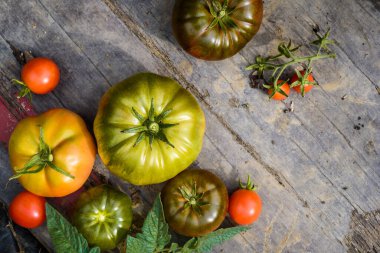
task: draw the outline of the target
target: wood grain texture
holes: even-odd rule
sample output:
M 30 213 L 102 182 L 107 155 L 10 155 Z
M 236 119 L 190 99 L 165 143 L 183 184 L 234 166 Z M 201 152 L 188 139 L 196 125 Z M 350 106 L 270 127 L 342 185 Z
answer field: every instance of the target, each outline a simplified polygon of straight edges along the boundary
M 262 218 L 248 232 L 217 248 L 215 252 L 273 252 L 343 252 L 355 249 L 359 252 L 380 250 L 375 236 L 379 231 L 379 226 L 368 227 L 366 219 L 356 218 L 369 212 L 376 214 L 380 208 L 380 132 L 378 80 L 380 76 L 380 8 L 375 1 L 325 0 L 311 1 L 265 1 L 263 24 L 258 34 L 238 55 L 221 62 L 205 62 L 193 58 L 180 49 L 171 32 L 171 11 L 174 1 L 107 0 L 75 1 L 42 0 L 38 1 L 0 1 L 0 93 L 17 120 L 25 116 L 25 108 L 16 103 L 9 80 L 19 75 L 20 67 L 13 55 L 9 43 L 23 50 L 31 50 L 35 56 L 45 55 L 56 60 L 62 71 L 62 82 L 52 93 L 44 96 L 35 96 L 33 106 L 38 113 L 53 107 L 66 107 L 80 114 L 91 128 L 100 97 L 111 85 L 137 72 L 149 71 L 173 77 L 196 96 L 205 112 L 207 127 L 203 150 L 194 166 L 211 170 L 222 177 L 230 191 L 236 188 L 238 178 L 251 174 L 260 187 L 259 191 L 264 203 Z M 337 59 L 315 65 L 314 74 L 321 86 L 315 89 L 305 99 L 295 94 L 290 97 L 296 106 L 293 113 L 283 114 L 285 103 L 269 101 L 261 91 L 250 87 L 248 74 L 244 69 L 258 54 L 274 53 L 277 43 L 290 38 L 300 44 L 313 38 L 312 29 L 317 23 L 324 32 L 330 26 L 336 43 Z M 109 174 L 98 158 L 95 169 L 108 182 L 132 195 L 138 217 L 144 216 L 162 185 L 135 188 Z M 1 153 L 1 188 L 10 172 L 5 149 Z M 16 184 L 12 190 L 2 191 L 0 197 L 8 201 L 21 187 Z M 46 233 L 41 233 L 39 237 L 50 248 Z M 307 54 L 311 49 L 305 46 L 302 51 Z M 360 130 L 353 129 L 360 123 Z M 224 225 L 232 225 L 228 219 Z

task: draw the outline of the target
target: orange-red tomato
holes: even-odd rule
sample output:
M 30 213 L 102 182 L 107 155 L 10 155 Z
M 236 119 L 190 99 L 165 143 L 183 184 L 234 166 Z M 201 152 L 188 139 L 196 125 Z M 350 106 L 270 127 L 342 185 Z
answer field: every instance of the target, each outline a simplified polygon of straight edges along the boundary
M 33 93 L 40 94 L 45 94 L 53 90 L 57 85 L 59 83 L 60 73 L 59 69 L 55 62 L 50 59 L 40 57 L 42 58 L 35 58 L 26 63 L 22 69 L 21 78 L 23 82 Z
M 276 100 L 284 100 L 288 97 L 280 93 L 281 92 L 276 91 L 274 95 L 273 95 L 271 99 Z M 290 87 L 288 83 L 285 83 L 281 85 L 280 89 L 287 95 L 291 94 L 290 93 Z M 271 89 L 268 89 L 268 95 L 272 95 L 273 91 L 273 88 L 269 88 Z M 278 80 L 277 85 L 285 81 L 282 80 Z
M 237 224 L 242 225 L 247 225 L 251 224 L 257 220 L 261 212 L 262 206 L 261 198 L 255 191 L 246 189 L 239 189 L 232 194 L 230 198 L 229 207 L 229 212 L 230 216 Z
M 46 218 L 45 209 L 45 205 L 46 201 L 44 197 L 37 196 L 27 191 L 25 191 L 18 194 L 12 201 L 9 207 L 9 214 L 12 220 L 17 224 L 23 227 L 28 228 L 35 228 L 43 224 Z
M 313 87 L 313 85 L 309 84 L 306 83 L 304 86 L 304 92 L 306 93 L 310 91 Z M 295 82 L 299 79 L 296 73 L 292 76 L 291 80 L 291 84 Z M 311 83 L 314 82 L 314 79 L 311 73 L 307 76 L 307 81 Z M 297 93 L 301 93 L 301 85 L 296 85 L 298 86 L 294 86 L 293 88 Z M 305 71 L 300 71 L 301 75 L 304 76 Z

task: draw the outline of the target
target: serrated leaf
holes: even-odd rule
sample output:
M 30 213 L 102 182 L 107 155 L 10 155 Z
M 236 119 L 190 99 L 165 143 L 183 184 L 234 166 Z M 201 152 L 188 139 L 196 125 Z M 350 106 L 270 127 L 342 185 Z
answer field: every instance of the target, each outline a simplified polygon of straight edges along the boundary
M 148 214 L 144 222 L 142 229 L 142 233 L 137 234 L 136 238 L 128 237 L 127 242 L 128 253 L 130 247 L 139 248 L 141 243 L 145 249 L 139 252 L 154 252 L 158 250 L 164 249 L 166 245 L 170 242 L 171 237 L 168 231 L 168 225 L 165 220 L 162 205 L 159 194 L 154 203 L 152 208 Z
M 184 253 L 189 253 L 193 252 L 196 248 L 198 240 L 198 238 L 192 238 L 186 242 L 183 246 L 181 252 Z
M 193 252 L 199 253 L 203 253 L 210 252 L 213 248 L 214 246 L 219 245 L 235 236 L 236 235 L 242 232 L 246 231 L 250 229 L 250 227 L 241 226 L 237 226 L 237 227 L 228 228 L 224 229 L 219 229 L 205 236 L 201 237 L 199 237 L 197 241 L 195 246 L 196 246 Z
M 89 249 L 88 244 L 85 238 L 79 233 L 77 229 L 73 226 L 57 211 L 53 207 L 46 203 L 47 228 L 54 246 L 55 252 L 60 253 L 88 253 Z M 98 251 L 91 251 L 94 252 L 100 252 Z
M 94 247 L 90 249 L 89 253 L 100 253 L 101 251 L 99 247 Z
M 177 243 L 173 243 L 170 245 L 169 252 L 176 252 L 179 246 Z
M 150 252 L 155 252 L 153 251 L 147 251 L 146 244 L 147 243 L 143 240 L 129 236 L 127 238 L 127 252 L 129 253 L 133 253 Z

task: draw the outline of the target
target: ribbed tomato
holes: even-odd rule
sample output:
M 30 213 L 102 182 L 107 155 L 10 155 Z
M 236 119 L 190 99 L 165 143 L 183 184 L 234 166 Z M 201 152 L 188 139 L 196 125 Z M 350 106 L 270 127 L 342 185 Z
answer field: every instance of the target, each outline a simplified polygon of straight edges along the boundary
M 164 210 L 165 217 L 170 227 L 176 232 L 182 235 L 193 237 L 201 236 L 210 233 L 219 227 L 223 221 L 226 215 L 228 207 L 228 193 L 225 185 L 221 179 L 214 174 L 206 170 L 196 169 L 194 170 L 187 170 L 181 173 L 167 183 L 163 189 L 161 198 Z
M 88 190 L 82 193 L 75 205 L 72 220 L 73 224 L 77 227 L 78 231 L 86 238 L 89 244 L 100 247 L 103 251 L 115 248 L 121 241 L 125 239 L 132 223 L 132 203 L 129 196 L 107 185 L 99 185 Z
M 172 19 L 174 35 L 179 43 L 187 52 L 195 57 L 206 60 L 221 60 L 232 56 L 241 50 L 252 38 L 256 34 L 260 27 L 263 15 L 263 5 L 262 0 L 176 0 Z
M 59 197 L 67 195 L 79 189 L 84 183 L 90 175 L 95 159 L 96 150 L 93 139 L 81 117 L 69 110 L 60 108 L 61 109 L 52 109 L 44 113 L 37 116 L 28 117 L 19 122 L 11 135 L 9 143 L 9 154 L 11 166 L 16 174 L 11 178 L 17 178 L 25 189 L 37 195 L 48 197 Z
M 173 177 L 186 168 L 196 159 L 201 150 L 205 126 L 205 118 L 202 110 L 194 97 L 185 89 L 172 79 L 150 73 L 142 73 L 133 76 L 112 87 L 103 97 L 100 103 L 94 124 L 94 130 L 98 145 L 99 155 L 109 170 L 116 175 L 135 185 L 145 185 L 163 182 Z

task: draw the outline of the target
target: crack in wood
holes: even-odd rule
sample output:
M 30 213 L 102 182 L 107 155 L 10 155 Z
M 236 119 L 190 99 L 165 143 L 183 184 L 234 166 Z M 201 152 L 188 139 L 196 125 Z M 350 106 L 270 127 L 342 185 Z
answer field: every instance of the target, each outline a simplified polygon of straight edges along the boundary
M 284 207 L 282 203 L 281 205 L 273 216 L 264 232 L 264 246 L 263 251 L 264 253 L 269 252 L 270 252 L 269 241 L 269 237 L 272 232 L 274 223 L 275 223 L 278 218 L 280 214 L 283 210 Z
M 30 60 L 34 58 L 31 51 L 23 50 L 18 49 L 14 44 L 7 40 L 4 41 L 9 45 L 9 46 L 12 51 L 13 56 L 14 56 L 20 65 L 24 65 L 25 64 Z
M 348 248 L 348 253 L 371 252 L 375 253 L 380 251 L 380 209 L 374 211 L 361 214 L 354 210 L 351 216 L 350 229 L 349 233 L 345 237 L 344 242 Z
M 113 0 L 102 0 L 119 19 L 150 51 L 155 57 L 159 59 L 165 64 L 167 70 L 172 75 L 198 98 L 209 111 L 225 128 L 235 139 L 237 143 L 245 149 L 256 161 L 262 165 L 264 169 L 268 172 L 277 180 L 279 184 L 293 193 L 302 204 L 303 207 L 308 208 L 309 206 L 306 200 L 304 200 L 281 173 L 277 171 L 265 162 L 253 146 L 243 140 L 240 136 L 225 120 L 222 116 L 215 112 L 210 104 L 205 100 L 205 96 L 191 83 L 187 80 L 179 70 L 175 66 L 169 57 L 158 47 L 154 41 L 143 33 L 137 23 L 133 21 L 131 17 L 123 11 L 119 5 Z
M 279 253 L 283 252 L 286 247 L 289 246 L 288 242 L 292 235 L 294 231 L 297 224 L 298 219 L 299 215 L 298 211 L 294 218 L 291 224 L 291 226 L 288 230 L 283 237 L 283 238 L 280 243 L 277 247 L 275 251 L 275 252 Z

